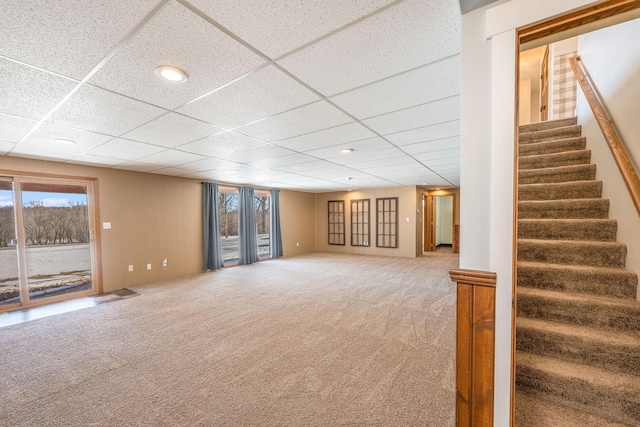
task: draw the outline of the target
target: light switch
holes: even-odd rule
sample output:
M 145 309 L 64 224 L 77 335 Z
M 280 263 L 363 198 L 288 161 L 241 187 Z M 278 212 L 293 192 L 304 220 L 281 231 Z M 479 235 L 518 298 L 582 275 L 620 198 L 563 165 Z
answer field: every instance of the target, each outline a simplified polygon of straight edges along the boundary
M 103 229 L 111 229 L 112 227 L 111 228 L 111 223 L 109 222 L 103 222 Z

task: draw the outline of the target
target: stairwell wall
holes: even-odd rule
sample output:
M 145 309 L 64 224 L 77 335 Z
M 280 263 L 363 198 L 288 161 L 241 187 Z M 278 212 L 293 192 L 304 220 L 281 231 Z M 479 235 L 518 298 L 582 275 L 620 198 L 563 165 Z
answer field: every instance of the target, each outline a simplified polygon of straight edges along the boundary
M 636 171 L 640 173 L 640 122 L 638 118 L 640 107 L 640 45 L 628 41 L 636 40 L 640 31 L 640 20 L 634 20 L 580 36 L 578 42 L 578 51 L 598 90 L 623 141 Z M 603 198 L 610 198 L 610 218 L 618 220 L 618 241 L 627 245 L 627 269 L 640 274 L 640 216 L 637 211 L 605 139 L 581 90 L 578 89 L 577 123 L 582 124 L 583 136 L 587 136 L 587 148 L 592 151 L 592 163 L 598 164 L 596 179 L 603 180 Z M 637 296 L 640 300 L 640 289 Z

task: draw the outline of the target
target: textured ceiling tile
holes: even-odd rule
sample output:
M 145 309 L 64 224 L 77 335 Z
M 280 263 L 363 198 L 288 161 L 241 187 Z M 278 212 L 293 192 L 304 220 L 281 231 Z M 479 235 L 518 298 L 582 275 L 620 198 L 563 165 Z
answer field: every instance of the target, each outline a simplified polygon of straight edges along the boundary
M 452 155 L 454 156 L 443 158 L 426 160 L 421 163 L 423 163 L 430 168 L 433 167 L 441 165 L 458 165 L 460 164 L 460 160 L 459 155 Z
M 199 155 L 170 149 L 138 159 L 140 162 L 145 163 L 168 167 L 172 167 L 177 165 L 181 165 L 185 163 L 189 163 L 204 159 L 206 157 Z
M 308 172 L 314 170 L 333 166 L 334 164 L 330 162 L 323 160 L 314 159 L 308 162 L 289 165 L 275 167 L 275 169 L 280 171 L 292 173 L 301 173 Z
M 416 67 L 460 53 L 461 35 L 460 11 L 457 4 L 450 0 L 405 0 L 387 9 L 287 57 L 278 63 L 324 95 L 328 96 L 385 78 Z M 323 68 L 316 65 L 323 64 Z
M 363 123 L 377 132 L 382 135 L 428 126 L 443 122 L 447 122 L 460 119 L 460 96 L 452 97 L 405 109 L 366 120 Z
M 79 128 L 96 132 L 118 136 L 151 120 L 166 112 L 165 110 L 122 96 L 101 89 L 90 85 L 83 85 L 66 103 L 51 116 L 48 122 Z
M 412 159 L 409 160 L 413 163 L 406 163 L 398 165 L 390 165 L 368 166 L 361 166 L 349 165 L 355 169 L 375 175 L 380 174 L 385 174 L 389 173 L 400 172 L 410 174 L 418 173 L 424 170 L 425 166 Z
M 46 69 L 78 79 L 82 78 L 135 27 L 139 20 L 143 19 L 153 8 L 159 0 L 111 0 L 107 2 L 103 0 L 70 0 L 51 2 L 50 6 L 39 0 L 3 0 L 0 15 L 0 54 Z
M 298 164 L 302 164 L 316 160 L 315 158 L 302 154 L 298 153 L 279 157 L 259 160 L 251 163 L 251 165 L 260 168 L 272 168 L 281 166 L 285 166 Z
M 10 154 L 11 156 L 15 156 L 48 160 L 65 161 L 77 155 L 77 153 L 56 148 L 50 147 L 39 147 L 20 144 L 16 144 L 13 150 Z
M 460 148 L 460 137 L 456 136 L 458 137 L 447 138 L 407 145 L 402 146 L 402 150 L 412 155 L 417 154 L 423 153 L 431 151 L 435 151 L 450 148 Z
M 218 22 L 271 58 L 275 58 L 299 46 L 314 40 L 384 6 L 394 0 L 369 0 L 365 1 L 353 0 L 325 0 L 321 1 L 309 0 L 278 2 L 272 1 L 240 2 L 233 0 L 191 0 L 192 3 Z
M 103 144 L 98 147 L 93 149 L 86 153 L 93 156 L 106 157 L 127 161 L 131 161 L 163 151 L 164 148 L 144 143 L 118 138 L 116 138 Z
M 263 145 L 255 148 L 225 155 L 226 156 L 221 156 L 222 159 L 242 163 L 250 163 L 256 161 L 272 158 L 293 154 L 294 154 L 291 150 L 285 149 L 281 147 L 272 145 Z
M 420 165 L 417 161 L 408 157 L 402 156 L 404 157 L 396 157 L 387 159 L 377 160 L 372 160 L 361 162 L 355 162 L 349 165 L 357 169 L 364 169 L 372 167 L 388 166 L 391 167 L 404 168 L 405 165 L 413 166 L 414 165 Z
M 429 126 L 412 130 L 384 136 L 386 139 L 399 146 L 401 146 L 440 139 L 451 138 L 460 135 L 460 120 L 455 120 L 455 121 Z
M 458 95 L 460 94 L 460 55 L 452 57 L 357 89 L 332 97 L 331 101 L 359 119 L 364 119 L 431 102 Z
M 123 135 L 123 137 L 130 139 L 171 148 L 211 135 L 223 132 L 223 130 L 215 126 L 175 113 L 171 113 L 160 117 L 138 128 Z
M 122 164 L 115 166 L 116 169 L 119 169 L 140 172 L 148 172 L 158 168 L 156 165 L 150 165 L 145 163 L 133 162 L 127 162 Z
M 6 153 L 13 148 L 15 144 L 13 143 L 2 141 L 0 141 L 0 154 L 2 154 Z
M 82 154 L 74 157 L 67 162 L 70 163 L 97 166 L 116 166 L 122 164 L 124 160 L 112 158 L 99 156 L 95 156 L 87 154 Z
M 0 114 L 0 140 L 7 142 L 17 142 L 31 130 L 36 125 L 36 121 L 15 116 L 3 114 Z
M 275 142 L 277 145 L 297 151 L 304 152 L 326 147 L 333 146 L 374 137 L 375 134 L 360 124 L 356 122 L 314 132 Z
M 40 120 L 53 108 L 76 86 L 77 82 L 4 59 L 0 57 L 0 106 L 0 112 L 32 119 Z
M 221 171 L 238 170 L 240 165 L 237 163 L 214 158 L 208 158 L 201 160 L 180 165 L 181 168 L 186 169 L 193 171 Z
M 338 157 L 354 162 L 358 155 L 363 152 L 388 148 L 393 146 L 381 138 L 377 137 L 358 141 L 312 150 L 303 152 L 308 155 L 320 158 L 334 158 Z M 347 148 L 355 151 L 348 153 L 342 153 L 342 149 L 348 149 Z
M 252 73 L 246 77 L 207 96 L 178 109 L 182 113 L 227 128 L 232 128 L 258 120 L 318 100 L 318 96 L 273 66 L 268 66 Z
M 182 176 L 187 175 L 193 173 L 193 171 L 180 168 L 170 167 L 169 168 L 165 168 L 157 169 L 153 170 L 151 173 L 164 175 L 177 176 Z
M 373 160 L 394 158 L 395 157 L 400 157 L 407 156 L 403 152 L 396 148 L 387 148 L 387 149 L 359 152 L 361 153 L 351 153 L 351 155 L 346 157 L 337 157 L 329 158 L 329 160 L 339 164 L 348 165 L 354 162 L 361 162 Z
M 72 152 L 81 153 L 94 148 L 104 143 L 113 138 L 112 136 L 46 123 L 43 123 L 38 129 L 21 143 L 28 145 L 56 149 L 60 149 Z M 57 139 L 71 140 L 76 143 L 72 145 L 66 145 L 53 141 Z
M 250 137 L 233 132 L 226 132 L 213 136 L 209 137 L 190 143 L 180 146 L 179 150 L 212 157 L 216 157 L 265 145 L 265 143 Z
M 177 2 L 171 1 L 155 16 L 91 79 L 90 83 L 157 105 L 171 109 L 179 106 L 242 75 L 266 61 Z M 172 65 L 183 69 L 190 78 L 186 83 L 175 83 L 164 81 L 155 75 L 155 69 L 162 65 Z
M 255 123 L 237 129 L 238 132 L 270 142 L 281 140 L 344 124 L 353 121 L 352 119 L 325 101 L 320 101 L 294 110 L 288 111 Z
M 414 157 L 422 162 L 428 162 L 429 160 L 433 160 L 451 157 L 454 156 L 459 156 L 460 151 L 458 148 L 448 149 L 419 154 Z

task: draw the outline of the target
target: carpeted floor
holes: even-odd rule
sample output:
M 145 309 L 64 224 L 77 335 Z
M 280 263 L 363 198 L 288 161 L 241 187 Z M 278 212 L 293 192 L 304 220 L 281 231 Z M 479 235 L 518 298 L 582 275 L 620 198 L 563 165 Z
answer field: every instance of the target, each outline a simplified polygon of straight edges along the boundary
M 455 288 L 448 278 L 448 270 L 458 266 L 457 254 L 437 253 L 414 259 L 319 254 L 281 259 L 132 288 L 138 297 L 11 326 L 0 328 L 0 399 L 0 425 L 19 426 L 171 426 L 175 425 L 230 426 L 333 426 L 454 425 L 455 389 Z

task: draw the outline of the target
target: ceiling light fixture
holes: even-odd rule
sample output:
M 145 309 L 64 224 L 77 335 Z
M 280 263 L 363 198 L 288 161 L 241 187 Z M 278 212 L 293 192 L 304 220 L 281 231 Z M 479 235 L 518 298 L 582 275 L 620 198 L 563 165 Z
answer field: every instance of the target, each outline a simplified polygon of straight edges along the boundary
M 70 145 L 74 145 L 76 142 L 71 140 L 63 139 L 54 139 L 54 142 L 62 144 Z
M 187 76 L 185 72 L 179 68 L 167 65 L 163 65 L 156 68 L 155 73 L 160 77 L 165 80 L 172 82 L 183 82 L 187 81 Z
M 344 148 L 346 149 L 342 149 L 341 152 L 344 153 L 350 153 L 354 151 L 354 149 L 350 148 Z

